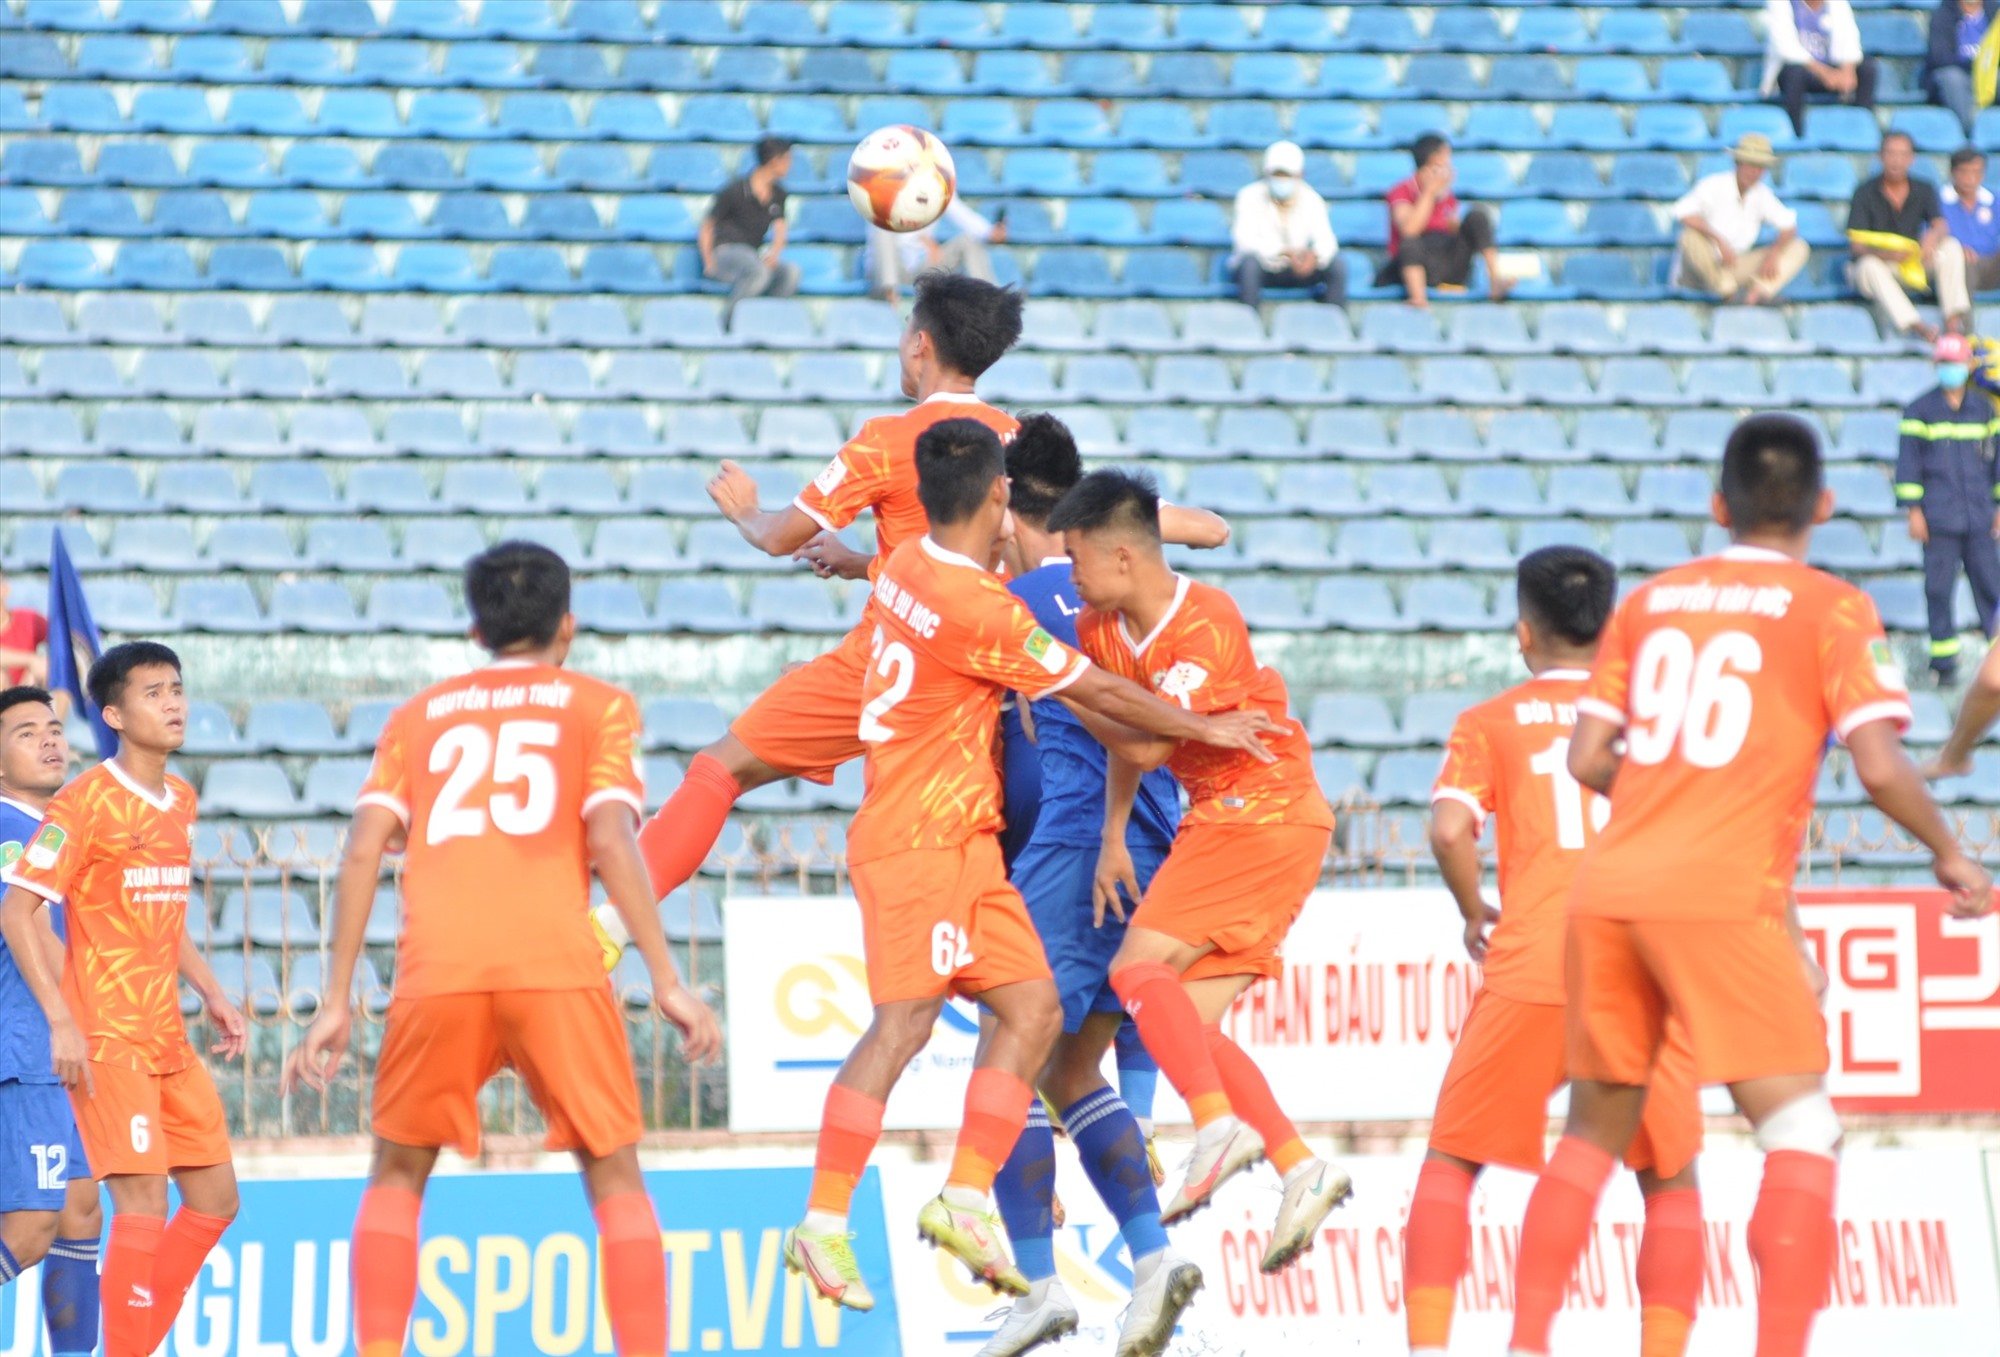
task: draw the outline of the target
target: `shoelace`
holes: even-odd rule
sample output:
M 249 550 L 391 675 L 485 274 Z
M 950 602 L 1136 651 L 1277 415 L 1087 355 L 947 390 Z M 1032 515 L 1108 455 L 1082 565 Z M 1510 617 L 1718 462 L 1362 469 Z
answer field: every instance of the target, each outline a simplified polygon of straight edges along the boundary
M 859 1279 L 859 1270 L 853 1251 L 852 1242 L 857 1235 L 850 1233 L 822 1236 L 812 1241 L 832 1264 L 844 1280 Z

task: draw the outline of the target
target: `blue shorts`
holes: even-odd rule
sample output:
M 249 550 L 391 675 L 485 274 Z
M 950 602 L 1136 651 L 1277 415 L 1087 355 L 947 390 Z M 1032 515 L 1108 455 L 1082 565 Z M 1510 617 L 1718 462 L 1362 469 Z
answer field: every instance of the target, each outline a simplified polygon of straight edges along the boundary
M 1010 878 L 1025 900 L 1059 989 L 1066 1033 L 1075 1034 L 1090 1014 L 1123 1010 L 1109 983 L 1109 966 L 1124 937 L 1127 925 L 1107 912 L 1102 928 L 1092 926 L 1092 888 L 1099 851 L 1096 847 L 1030 844 L 1015 860 Z M 1132 857 L 1142 893 L 1166 857 L 1165 851 L 1134 850 Z M 1128 917 L 1137 902 L 1126 905 Z
M 87 1179 L 91 1176 L 67 1093 L 61 1085 L 0 1081 L 0 1213 L 19 1211 L 59 1211 L 64 1204 L 69 1179 Z

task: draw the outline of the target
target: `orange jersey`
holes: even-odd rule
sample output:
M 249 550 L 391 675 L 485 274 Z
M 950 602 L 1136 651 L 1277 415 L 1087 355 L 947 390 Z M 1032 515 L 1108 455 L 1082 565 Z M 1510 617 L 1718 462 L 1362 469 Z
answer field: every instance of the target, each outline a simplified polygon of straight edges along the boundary
M 796 498 L 793 504 L 823 528 L 834 532 L 851 524 L 864 510 L 874 510 L 878 551 L 870 566 L 870 579 L 876 577 L 897 546 L 928 533 L 928 518 L 919 500 L 915 452 L 916 439 L 931 426 L 948 419 L 972 419 L 998 432 L 1005 441 L 1019 428 L 1016 419 L 970 395 L 938 393 L 906 411 L 870 419 Z
M 1464 803 L 1482 818 L 1495 814 L 1502 920 L 1491 937 L 1483 984 L 1508 998 L 1533 1005 L 1564 1003 L 1563 941 L 1566 925 L 1565 907 L 1584 851 L 1608 818 L 1609 802 L 1578 785 L 1566 767 L 1577 702 L 1590 676 L 1581 670 L 1550 670 L 1461 714 L 1453 730 L 1431 799 Z
M 1188 795 L 1191 804 L 1182 824 L 1296 824 L 1332 827 L 1332 814 L 1312 772 L 1310 744 L 1302 727 L 1289 717 L 1289 695 L 1281 675 L 1256 661 L 1240 611 L 1225 591 L 1181 577 L 1174 603 L 1149 637 L 1136 640 L 1123 617 L 1086 608 L 1078 621 L 1079 645 L 1095 662 L 1163 698 L 1202 714 L 1256 707 L 1288 727 L 1285 733 L 1266 742 L 1278 761 L 1266 764 L 1248 754 L 1183 741 L 1166 764 Z
M 163 800 L 133 781 L 113 760 L 85 772 L 57 793 L 23 855 L 6 870 L 3 880 L 63 904 L 67 938 L 62 986 L 65 1000 L 88 1042 L 91 1060 L 156 1074 L 173 1074 L 196 1063 L 180 1011 L 178 991 L 179 952 L 186 929 L 196 797 L 190 784 L 169 774 Z
M 866 747 L 864 798 L 849 831 L 848 860 L 858 864 L 908 849 L 949 849 L 1002 826 L 1001 784 L 993 750 L 1003 691 L 1018 691 L 1032 699 L 1050 696 L 1077 681 L 1090 662 L 1051 637 L 1001 579 L 971 559 L 921 536 L 895 549 L 875 581 L 871 660 L 863 687 L 859 734 Z
M 602 956 L 588 919 L 589 877 L 585 816 L 613 801 L 643 814 L 643 786 L 634 759 L 641 722 L 633 697 L 617 687 L 557 667 L 503 661 L 429 688 L 398 709 L 386 724 L 357 806 L 380 805 L 398 816 L 407 832 L 402 933 L 398 941 L 396 996 L 411 998 L 450 993 L 587 988 L 604 984 Z
M 1627 748 L 1612 792 L 1613 817 L 1579 873 L 1573 912 L 1619 919 L 1743 919 L 1782 913 L 1814 801 L 1815 780 L 1830 738 L 1883 718 L 1906 728 L 1912 716 L 1908 695 L 1872 600 L 1859 589 L 1773 551 L 1738 547 L 1663 573 L 1634 592 L 1614 615 L 1603 638 L 1596 667 L 1577 709 L 1623 727 Z

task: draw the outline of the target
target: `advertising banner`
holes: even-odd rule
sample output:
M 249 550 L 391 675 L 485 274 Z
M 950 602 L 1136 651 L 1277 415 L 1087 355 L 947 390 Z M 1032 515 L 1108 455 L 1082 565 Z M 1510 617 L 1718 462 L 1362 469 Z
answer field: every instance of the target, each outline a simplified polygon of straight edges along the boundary
M 2000 1111 L 2000 914 L 1965 920 L 1950 916 L 1943 891 L 1920 889 L 1801 890 L 1799 916 L 1830 982 L 1824 1002 L 1831 1055 L 1830 1088 L 1842 1109 L 1875 1113 L 1967 1113 Z
M 900 1350 L 878 1176 L 872 1169 L 854 1199 L 855 1254 L 866 1276 L 876 1280 L 877 1309 L 864 1315 L 809 1300 L 804 1280 L 785 1271 L 781 1255 L 782 1232 L 801 1218 L 810 1169 L 713 1167 L 653 1171 L 646 1176 L 661 1218 L 670 1300 L 669 1348 L 676 1353 L 841 1354 L 845 1357 L 898 1357 Z M 612 1353 L 611 1333 L 600 1304 L 596 1231 L 575 1174 L 493 1173 L 438 1176 L 427 1196 L 410 1351 L 420 1357 L 561 1357 Z M 209 1260 L 163 1350 L 170 1357 L 344 1357 L 352 1353 L 349 1236 L 362 1182 L 321 1179 L 243 1182 L 241 1215 Z M 0 1291 L 0 1357 L 42 1357 L 44 1351 L 37 1272 Z
M 1173 1230 L 1173 1247 L 1202 1267 L 1207 1285 L 1185 1318 L 1172 1353 L 1240 1357 L 1320 1351 L 1394 1357 L 1406 1352 L 1401 1280 L 1401 1235 L 1420 1160 L 1414 1156 L 1344 1160 L 1357 1183 L 1354 1200 L 1330 1217 L 1313 1251 L 1287 1272 L 1268 1278 L 1257 1268 L 1279 1200 L 1271 1170 L 1261 1167 L 1225 1188 L 1216 1206 Z M 1839 1253 L 1831 1279 L 1832 1305 L 1814 1333 L 1814 1357 L 1878 1357 L 1882 1354 L 1987 1352 L 2000 1325 L 2000 1289 L 1978 1150 L 1856 1151 L 1842 1160 Z M 1708 1235 L 1705 1279 L 1690 1357 L 1747 1357 L 1754 1347 L 1754 1273 L 1745 1234 L 1762 1167 L 1759 1155 L 1719 1149 L 1700 1161 Z M 1632 1177 L 1621 1174 L 1608 1193 L 1554 1337 L 1557 1354 L 1637 1352 L 1639 1311 L 1635 1268 L 1644 1210 Z M 1471 1357 L 1504 1351 L 1509 1333 L 1520 1220 L 1533 1180 L 1525 1175 L 1496 1169 L 1485 1175 L 1474 1195 L 1470 1270 L 1461 1287 L 1451 1354 Z M 1058 1187 L 1069 1218 L 1056 1237 L 1059 1275 L 1083 1315 L 1079 1351 L 1109 1351 L 1129 1294 L 1129 1269 L 1114 1227 L 1067 1149 L 1058 1145 Z M 993 1333 L 995 1299 L 954 1263 L 915 1247 L 894 1251 L 905 1352 L 970 1355 Z M 891 1221 L 909 1217 L 937 1187 L 936 1167 L 897 1165 L 885 1173 L 884 1196 Z

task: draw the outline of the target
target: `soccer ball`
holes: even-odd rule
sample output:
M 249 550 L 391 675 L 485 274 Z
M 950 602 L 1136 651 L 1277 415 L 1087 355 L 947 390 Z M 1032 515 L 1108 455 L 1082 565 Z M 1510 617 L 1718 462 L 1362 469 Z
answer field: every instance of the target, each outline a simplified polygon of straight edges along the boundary
M 871 133 L 853 150 L 848 167 L 848 194 L 857 211 L 872 225 L 894 232 L 904 233 L 922 230 L 941 217 L 955 192 L 955 166 L 949 150 L 934 134 L 910 125 L 891 125 Z

